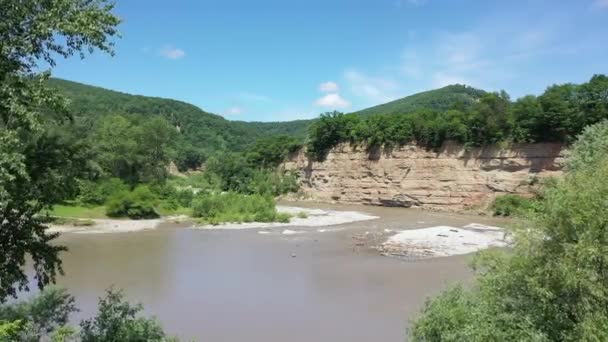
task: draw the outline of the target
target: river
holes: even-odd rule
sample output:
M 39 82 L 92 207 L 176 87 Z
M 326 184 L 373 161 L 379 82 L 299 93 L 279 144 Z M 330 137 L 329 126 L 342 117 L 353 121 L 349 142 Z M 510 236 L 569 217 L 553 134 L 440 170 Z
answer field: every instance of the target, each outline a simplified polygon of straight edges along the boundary
M 353 206 L 304 204 L 304 206 L 359 211 L 379 216 L 379 219 L 328 227 L 337 230 L 321 232 L 316 228 L 289 228 L 306 232 L 287 236 L 278 228 L 259 234 L 264 229 L 221 230 L 193 230 L 174 224 L 166 224 L 155 230 L 110 234 L 63 234 L 59 240 L 70 249 L 63 255 L 65 275 L 57 282 L 76 297 L 80 311 L 75 319 L 93 316 L 98 299 L 109 286 L 123 289 L 129 300 L 143 303 L 146 313 L 156 316 L 162 323 L 166 331 L 185 340 L 212 341 L 362 341 L 404 341 L 408 321 L 418 313 L 427 296 L 435 294 L 451 283 L 470 280 L 471 274 L 466 265 L 471 256 L 462 256 L 409 261 L 381 256 L 369 246 L 374 244 L 373 237 L 364 245 L 353 237 L 369 231 L 372 237 L 386 229 L 395 230 L 442 225 L 462 226 L 473 222 L 497 223 L 480 217 L 434 213 L 411 209 Z

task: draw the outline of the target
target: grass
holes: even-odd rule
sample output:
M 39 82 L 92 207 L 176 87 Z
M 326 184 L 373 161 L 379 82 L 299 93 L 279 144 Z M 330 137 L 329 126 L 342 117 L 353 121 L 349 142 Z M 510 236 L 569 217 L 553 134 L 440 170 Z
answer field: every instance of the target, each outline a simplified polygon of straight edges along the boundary
M 193 216 L 193 212 L 192 208 L 186 207 L 179 207 L 175 209 L 171 209 L 165 208 L 162 207 L 158 209 L 158 211 L 161 215 L 162 216 L 178 216 L 183 215 L 191 217 Z
M 55 205 L 52 210 L 48 214 L 55 217 L 62 218 L 73 218 L 96 219 L 100 219 L 107 218 L 106 214 L 106 210 L 104 206 L 87 207 L 83 206 L 59 205 Z

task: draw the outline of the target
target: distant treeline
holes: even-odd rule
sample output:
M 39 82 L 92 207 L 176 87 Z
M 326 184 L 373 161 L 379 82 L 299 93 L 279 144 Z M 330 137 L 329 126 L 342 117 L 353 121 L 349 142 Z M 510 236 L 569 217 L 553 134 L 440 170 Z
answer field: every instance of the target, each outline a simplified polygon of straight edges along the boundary
M 512 102 L 506 92 L 486 93 L 471 105 L 463 103 L 455 103 L 451 109 L 443 111 L 429 109 L 400 114 L 375 114 L 365 118 L 356 114 L 345 114 L 334 112 L 322 114 L 320 118 L 312 123 L 309 129 L 307 145 L 308 152 L 317 160 L 322 160 L 330 149 L 340 143 L 346 142 L 370 147 L 377 146 L 389 147 L 414 143 L 430 148 L 440 147 L 447 139 L 464 144 L 475 146 L 505 142 L 558 142 L 569 143 L 587 126 L 608 118 L 608 77 L 604 75 L 595 75 L 586 83 L 578 85 L 572 84 L 552 85 L 539 97 L 529 95 Z

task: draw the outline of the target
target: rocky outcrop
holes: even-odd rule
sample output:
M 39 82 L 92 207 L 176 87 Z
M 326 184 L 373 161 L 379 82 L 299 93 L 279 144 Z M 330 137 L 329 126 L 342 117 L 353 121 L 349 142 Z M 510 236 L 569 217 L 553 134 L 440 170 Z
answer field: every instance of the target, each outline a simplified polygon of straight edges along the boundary
M 476 206 L 483 206 L 491 201 L 497 194 L 512 193 L 529 195 L 542 178 L 561 174 L 563 159 L 562 146 L 558 144 L 517 144 L 504 148 L 496 146 L 466 149 L 461 145 L 447 142 L 440 150 L 429 150 L 412 145 L 404 146 L 390 150 L 357 148 L 347 145 L 341 145 L 331 150 L 323 162 L 312 161 L 302 151 L 292 157 L 284 164 L 284 168 L 298 173 L 302 191 L 308 197 L 316 200 L 404 207 L 417 207 L 457 211 Z

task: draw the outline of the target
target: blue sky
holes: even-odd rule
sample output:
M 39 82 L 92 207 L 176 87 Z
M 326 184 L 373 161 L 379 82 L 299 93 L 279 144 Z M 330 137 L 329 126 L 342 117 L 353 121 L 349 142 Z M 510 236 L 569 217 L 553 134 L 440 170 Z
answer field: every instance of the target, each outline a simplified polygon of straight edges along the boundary
M 514 98 L 527 94 L 540 94 L 550 83 L 585 82 L 595 73 L 608 73 L 608 0 L 495 1 L 466 0 L 154 0 L 117 0 L 116 12 L 124 21 L 120 28 L 122 38 L 116 41 L 116 55 L 112 57 L 96 54 L 84 60 L 74 59 L 60 62 L 53 76 L 131 93 L 183 100 L 232 120 L 281 121 L 316 117 L 319 113 L 334 109 L 349 112 L 385 102 L 421 91 L 456 83 L 462 83 L 488 90 L 505 90 Z

